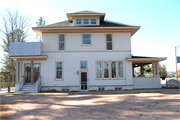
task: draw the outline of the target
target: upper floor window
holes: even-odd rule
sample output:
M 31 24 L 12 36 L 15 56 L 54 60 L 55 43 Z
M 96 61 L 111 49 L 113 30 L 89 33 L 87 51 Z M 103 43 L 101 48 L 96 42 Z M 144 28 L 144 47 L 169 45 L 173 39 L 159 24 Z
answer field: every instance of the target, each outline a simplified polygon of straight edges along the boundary
M 96 19 L 91 19 L 91 25 L 96 25 Z
M 59 51 L 64 51 L 65 49 L 65 39 L 64 34 L 59 34 Z
M 86 25 L 89 25 L 89 19 L 84 19 L 84 23 L 82 24 Z
M 91 35 L 89 34 L 83 34 L 82 37 L 82 44 L 86 45 L 90 45 L 91 43 Z
M 81 19 L 76 19 L 76 25 L 81 25 Z
M 112 50 L 112 34 L 106 34 L 106 50 Z

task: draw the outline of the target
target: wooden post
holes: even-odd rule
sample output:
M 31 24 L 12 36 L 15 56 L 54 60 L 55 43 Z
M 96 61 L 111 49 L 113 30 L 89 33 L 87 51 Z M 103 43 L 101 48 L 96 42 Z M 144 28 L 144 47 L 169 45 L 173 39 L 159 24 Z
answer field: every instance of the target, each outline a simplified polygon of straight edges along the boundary
M 32 85 L 34 81 L 33 68 L 33 61 L 31 61 L 31 83 Z
M 8 73 L 8 92 L 10 92 L 10 73 Z

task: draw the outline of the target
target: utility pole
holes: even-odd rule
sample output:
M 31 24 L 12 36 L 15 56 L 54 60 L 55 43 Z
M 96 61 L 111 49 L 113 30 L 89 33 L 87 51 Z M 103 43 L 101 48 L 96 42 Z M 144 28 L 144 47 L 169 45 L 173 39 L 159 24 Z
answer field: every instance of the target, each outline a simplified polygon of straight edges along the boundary
M 180 46 L 180 45 L 176 45 L 178 46 L 175 46 L 175 59 L 176 71 L 176 78 L 178 81 L 178 77 L 177 64 L 177 57 L 176 52 L 177 50 Z

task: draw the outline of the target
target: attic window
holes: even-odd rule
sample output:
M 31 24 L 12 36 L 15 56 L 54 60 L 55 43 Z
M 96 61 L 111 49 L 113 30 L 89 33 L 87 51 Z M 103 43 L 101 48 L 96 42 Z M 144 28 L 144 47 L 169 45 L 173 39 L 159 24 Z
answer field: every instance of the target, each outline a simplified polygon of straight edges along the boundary
M 89 25 L 89 19 L 84 19 L 84 25 Z
M 81 25 L 81 19 L 76 19 L 76 25 Z
M 96 19 L 91 19 L 91 25 L 96 25 Z

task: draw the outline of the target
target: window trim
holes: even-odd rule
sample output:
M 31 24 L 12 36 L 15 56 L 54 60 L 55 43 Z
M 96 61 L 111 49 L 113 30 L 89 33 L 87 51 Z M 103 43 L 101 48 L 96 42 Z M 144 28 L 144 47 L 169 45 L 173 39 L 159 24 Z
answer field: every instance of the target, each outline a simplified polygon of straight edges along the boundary
M 81 46 L 92 46 L 92 35 L 91 33 L 81 33 Z M 85 34 L 90 34 L 90 42 L 91 44 L 83 44 L 83 35 Z
M 84 18 L 83 20 L 83 25 L 90 25 L 90 19 L 88 19 L 88 24 L 84 24 Z M 86 18 L 85 17 L 85 19 L 86 19 Z
M 82 22 L 84 20 L 80 19 L 81 20 L 81 24 L 77 24 L 77 19 L 75 19 L 75 22 L 76 26 L 84 25 L 82 23 Z
M 111 74 L 110 71 L 111 71 L 110 66 L 110 61 L 106 60 L 104 61 L 103 62 L 103 79 L 111 79 L 110 74 Z M 109 67 L 108 65 L 109 68 L 109 72 L 108 70 L 109 76 L 110 77 L 106 78 L 104 76 L 104 62 L 109 62 Z
M 64 62 L 62 61 L 55 61 L 55 70 L 54 68 L 55 72 L 55 79 L 53 80 L 58 81 L 64 81 Z M 62 79 L 57 79 L 56 76 L 56 63 L 58 62 L 62 62 Z
M 86 60 L 81 60 L 80 63 L 80 70 L 88 70 L 88 61 Z M 87 68 L 86 69 L 82 69 L 81 66 L 81 62 L 86 62 L 87 64 Z
M 103 79 L 103 67 L 104 69 L 103 65 L 103 61 L 101 60 L 96 60 L 95 63 L 95 69 L 96 79 L 100 79 L 99 80 Z M 101 74 L 101 78 L 97 78 L 97 62 L 101 62 L 101 69 L 102 67 Z
M 95 80 L 125 80 L 126 79 L 125 74 L 125 60 L 96 60 L 95 63 L 95 72 L 96 76 L 95 74 Z M 109 78 L 104 78 L 104 62 L 106 62 L 109 61 L 109 66 L 110 64 L 109 69 Z M 102 62 L 102 78 L 97 78 L 97 62 Z M 111 73 L 111 64 L 112 62 L 116 62 L 116 78 L 112 78 Z M 121 61 L 123 62 L 123 78 L 121 78 L 119 77 L 118 62 L 122 62 Z
M 93 18 L 91 19 L 90 20 L 90 25 L 97 25 L 97 19 L 94 20 L 96 20 L 96 24 L 91 24 Z
M 114 42 L 113 37 L 113 33 L 105 33 L 105 51 L 114 51 L 114 43 L 113 45 Z M 106 38 L 107 34 L 111 34 L 112 36 L 112 50 L 107 50 L 107 36 Z
M 117 73 L 118 71 L 117 78 L 120 79 L 125 79 L 125 62 L 123 61 L 117 61 Z M 119 73 L 118 62 L 123 62 L 123 78 L 121 78 L 119 77 Z
M 66 50 L 66 34 L 64 33 L 58 33 L 57 36 L 57 51 L 60 52 L 65 52 Z M 65 45 L 64 44 L 65 49 L 63 50 L 59 50 L 59 35 L 62 34 L 64 35 L 64 43 Z

